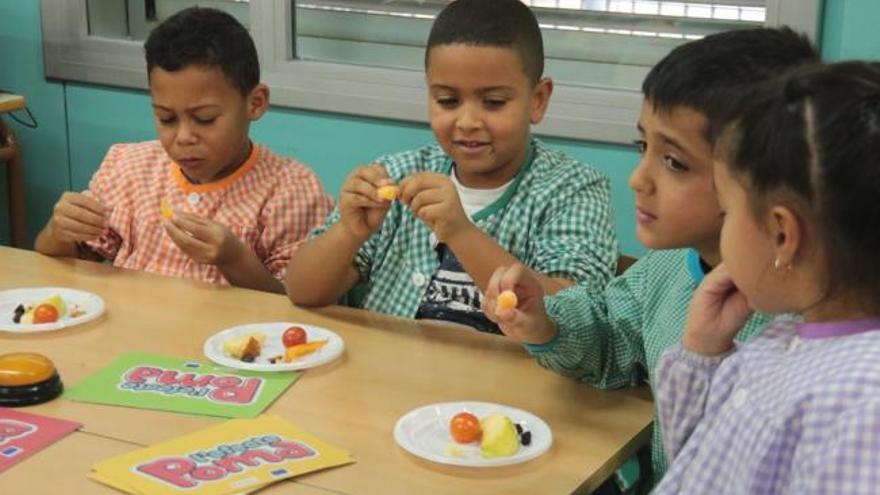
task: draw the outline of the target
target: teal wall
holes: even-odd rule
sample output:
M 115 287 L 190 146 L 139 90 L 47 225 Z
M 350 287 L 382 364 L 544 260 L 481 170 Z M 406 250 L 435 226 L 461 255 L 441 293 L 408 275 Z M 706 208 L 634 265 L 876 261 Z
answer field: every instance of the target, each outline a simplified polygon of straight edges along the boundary
M 27 96 L 30 107 L 40 124 L 39 129 L 30 130 L 13 123 L 24 148 L 29 229 L 33 237 L 50 217 L 52 205 L 64 190 L 84 188 L 111 143 L 153 139 L 154 133 L 148 99 L 143 92 L 80 84 L 48 82 L 43 73 L 39 1 L 0 0 L 0 88 Z M 336 194 L 347 172 L 355 165 L 366 162 L 386 152 L 414 147 L 432 140 L 429 129 L 423 125 L 274 108 L 251 129 L 254 139 L 281 153 L 296 157 L 314 167 L 328 190 Z M 826 0 L 822 45 L 823 54 L 830 59 L 880 57 L 880 32 L 872 22 L 880 18 L 880 3 L 876 0 Z M 602 170 L 611 178 L 618 231 L 623 251 L 635 254 L 644 252 L 634 236 L 632 196 L 627 185 L 627 178 L 638 157 L 630 148 L 584 141 L 550 139 L 549 143 Z M 8 242 L 5 181 L 0 198 L 0 242 Z

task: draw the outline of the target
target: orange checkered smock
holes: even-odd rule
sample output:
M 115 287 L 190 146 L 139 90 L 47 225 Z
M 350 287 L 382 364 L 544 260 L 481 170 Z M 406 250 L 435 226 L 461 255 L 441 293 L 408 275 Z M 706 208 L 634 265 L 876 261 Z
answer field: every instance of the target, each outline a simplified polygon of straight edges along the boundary
M 306 240 L 310 229 L 321 224 L 332 207 L 332 199 L 325 192 L 314 172 L 299 162 L 273 153 L 265 147 L 256 145 L 244 164 L 232 174 L 216 182 L 204 184 L 191 184 L 157 141 L 113 145 L 85 191 L 110 209 L 108 230 L 101 238 L 84 244 L 90 251 L 120 267 L 229 285 L 217 266 L 196 263 L 175 245 L 163 227 L 160 207 L 164 198 L 175 211 L 186 211 L 223 224 L 252 249 L 270 272 L 282 282 L 291 253 Z

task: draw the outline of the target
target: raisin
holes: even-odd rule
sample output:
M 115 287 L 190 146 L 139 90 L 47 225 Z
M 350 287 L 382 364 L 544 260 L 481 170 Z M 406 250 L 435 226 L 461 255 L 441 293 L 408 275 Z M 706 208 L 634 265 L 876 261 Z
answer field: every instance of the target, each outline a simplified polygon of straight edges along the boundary
M 19 304 L 15 309 L 14 311 L 13 320 L 14 323 L 18 324 L 26 311 L 23 305 Z
M 518 423 L 516 423 L 515 426 L 516 430 L 518 435 L 522 435 L 523 431 L 523 427 Z
M 524 431 L 521 436 L 521 445 L 526 446 L 530 445 L 531 441 L 531 432 L 529 431 Z

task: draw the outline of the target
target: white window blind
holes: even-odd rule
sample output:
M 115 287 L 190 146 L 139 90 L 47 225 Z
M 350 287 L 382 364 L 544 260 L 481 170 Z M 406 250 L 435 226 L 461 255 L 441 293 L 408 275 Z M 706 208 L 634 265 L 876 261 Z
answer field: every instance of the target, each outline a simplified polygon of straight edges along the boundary
M 152 27 L 174 13 L 192 5 L 209 6 L 227 10 L 251 30 L 261 59 L 264 79 L 273 87 L 273 103 L 291 107 L 424 122 L 427 113 L 423 74 L 424 47 L 433 19 L 449 0 L 42 0 L 46 72 L 50 77 L 131 87 L 146 87 L 141 44 Z M 557 82 L 549 113 L 537 132 L 549 135 L 616 142 L 629 142 L 640 102 L 639 87 L 649 68 L 678 44 L 716 32 L 753 26 L 788 24 L 815 37 L 822 0 L 522 0 L 535 11 L 545 40 L 545 73 Z

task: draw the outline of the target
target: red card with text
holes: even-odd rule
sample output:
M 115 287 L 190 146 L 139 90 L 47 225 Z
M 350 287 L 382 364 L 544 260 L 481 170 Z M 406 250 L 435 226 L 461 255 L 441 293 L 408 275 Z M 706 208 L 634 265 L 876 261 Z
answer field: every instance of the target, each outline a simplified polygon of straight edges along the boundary
M 0 473 L 51 444 L 82 426 L 78 423 L 49 417 L 30 414 L 6 408 L 0 408 Z

